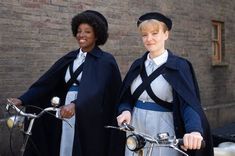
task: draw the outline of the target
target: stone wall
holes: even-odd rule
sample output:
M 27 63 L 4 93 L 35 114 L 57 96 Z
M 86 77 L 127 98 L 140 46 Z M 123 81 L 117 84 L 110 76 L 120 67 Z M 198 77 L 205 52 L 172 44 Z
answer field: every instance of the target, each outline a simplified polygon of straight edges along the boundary
M 0 103 L 4 105 L 7 97 L 16 97 L 20 95 L 59 58 L 68 52 L 78 47 L 72 35 L 70 28 L 70 22 L 72 17 L 77 13 L 87 9 L 92 9 L 100 11 L 106 16 L 109 23 L 109 31 L 110 37 L 103 49 L 113 54 L 117 60 L 123 77 L 134 59 L 142 55 L 145 50 L 136 28 L 136 19 L 145 12 L 154 11 L 162 12 L 172 18 L 173 22 L 173 27 L 167 47 L 177 54 L 186 58 L 191 61 L 195 69 L 201 93 L 202 104 L 205 109 L 210 123 L 213 128 L 235 121 L 235 83 L 235 19 L 233 16 L 235 13 L 235 1 L 223 0 L 154 0 L 126 0 L 124 1 L 114 0 L 22 0 L 0 0 Z M 227 66 L 213 67 L 211 61 L 211 19 L 225 22 L 225 59 L 228 64 Z M 0 111 L 0 138 L 1 149 L 0 156 L 5 156 L 4 152 L 8 151 L 9 132 L 5 126 L 4 121 L 8 115 L 4 111 L 4 106 Z M 14 138 L 17 142 L 18 138 Z

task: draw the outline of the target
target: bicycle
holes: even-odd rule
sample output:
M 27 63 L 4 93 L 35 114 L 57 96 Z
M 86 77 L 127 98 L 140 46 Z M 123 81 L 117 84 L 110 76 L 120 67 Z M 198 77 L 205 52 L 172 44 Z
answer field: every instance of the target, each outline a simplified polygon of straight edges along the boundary
M 110 126 L 104 126 L 107 128 L 117 129 L 126 132 L 130 132 L 130 135 L 127 136 L 126 141 L 126 145 L 129 150 L 135 153 L 139 156 L 144 156 L 144 154 L 143 150 L 145 147 L 147 142 L 150 143 L 150 147 L 147 147 L 148 149 L 146 153 L 146 156 L 152 156 L 153 147 L 167 147 L 172 148 L 177 151 L 186 156 L 190 156 L 189 155 L 180 149 L 179 150 L 178 146 L 183 145 L 183 139 L 178 139 L 174 136 L 169 136 L 169 133 L 165 132 L 163 133 L 159 133 L 157 136 L 157 138 L 155 138 L 147 134 L 141 133 L 142 132 L 137 132 L 134 127 L 126 123 L 123 123 L 120 127 Z M 205 143 L 206 142 L 202 141 L 202 147 L 200 148 L 204 148 L 205 147 Z
M 28 127 L 26 131 L 23 131 L 25 135 L 25 137 L 23 143 L 23 144 L 20 149 L 20 155 L 23 156 L 30 136 L 32 135 L 32 130 L 34 123 L 35 119 L 40 118 L 43 114 L 47 113 L 57 118 L 67 122 L 70 126 L 71 126 L 66 120 L 60 117 L 60 108 L 56 108 L 58 107 L 60 103 L 59 101 L 60 101 L 58 97 L 53 97 L 51 101 L 51 103 L 52 107 L 48 107 L 44 109 L 39 108 L 42 110 L 37 114 L 35 114 L 23 112 L 23 110 L 14 105 L 14 103 L 8 99 L 7 100 L 6 109 L 9 113 L 10 109 L 11 109 L 17 112 L 19 114 L 10 117 L 7 121 L 7 125 L 11 130 L 15 125 L 20 124 L 22 124 L 23 120 L 22 117 L 24 118 L 28 118 L 29 122 L 29 123 Z M 50 112 L 55 112 L 55 116 L 53 113 Z

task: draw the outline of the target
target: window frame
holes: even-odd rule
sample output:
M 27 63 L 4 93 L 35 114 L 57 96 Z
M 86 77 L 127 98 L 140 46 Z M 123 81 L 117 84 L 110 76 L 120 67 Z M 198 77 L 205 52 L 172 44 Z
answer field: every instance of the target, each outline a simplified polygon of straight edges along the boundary
M 211 37 L 212 47 L 212 63 L 216 65 L 217 64 L 221 64 L 223 60 L 222 49 L 222 26 L 223 22 L 217 21 L 212 21 L 212 33 Z M 215 31 L 217 32 L 214 32 Z

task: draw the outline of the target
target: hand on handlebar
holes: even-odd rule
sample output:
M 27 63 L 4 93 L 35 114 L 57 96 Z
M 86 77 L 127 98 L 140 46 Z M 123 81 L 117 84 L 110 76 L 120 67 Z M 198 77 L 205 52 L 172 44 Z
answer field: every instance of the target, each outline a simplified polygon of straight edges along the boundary
M 8 101 L 16 106 L 21 106 L 22 105 L 22 101 L 20 99 L 16 98 L 9 98 L 6 100 L 10 100 Z
M 131 115 L 130 111 L 123 111 L 117 118 L 118 125 L 120 126 L 124 123 L 130 124 L 131 119 Z
M 75 113 L 75 104 L 74 103 L 70 103 L 70 104 L 62 106 L 60 112 L 60 116 L 63 118 L 71 118 Z
M 189 133 L 186 133 L 183 138 L 184 145 L 180 147 L 186 151 L 188 150 L 186 149 L 192 150 L 201 149 L 202 143 L 203 138 L 199 132 L 193 132 Z

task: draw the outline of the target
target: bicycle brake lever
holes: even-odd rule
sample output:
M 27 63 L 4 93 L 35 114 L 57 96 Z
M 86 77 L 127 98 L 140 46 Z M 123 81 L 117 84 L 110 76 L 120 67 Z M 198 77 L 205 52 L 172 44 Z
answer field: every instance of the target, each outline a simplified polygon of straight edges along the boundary
M 67 120 L 63 118 L 58 118 L 65 122 L 72 128 L 74 127 L 67 121 Z
M 123 123 L 122 125 L 118 127 L 114 126 L 103 126 L 106 128 L 110 128 L 119 130 L 124 131 L 134 131 L 134 127 L 126 123 Z
M 12 101 L 9 99 L 7 99 L 8 104 L 7 102 L 6 106 L 6 110 L 9 111 L 10 107 L 13 105 L 14 105 Z
M 128 124 L 124 122 L 120 128 L 122 130 L 123 129 L 129 131 L 134 131 L 136 129 L 134 127 L 129 124 Z
M 105 128 L 109 128 L 116 129 L 120 130 L 120 127 L 112 126 L 104 126 Z
M 175 146 L 174 145 L 170 145 L 170 147 L 181 153 L 186 156 L 190 156 L 189 155 Z

